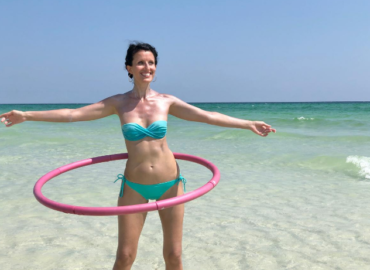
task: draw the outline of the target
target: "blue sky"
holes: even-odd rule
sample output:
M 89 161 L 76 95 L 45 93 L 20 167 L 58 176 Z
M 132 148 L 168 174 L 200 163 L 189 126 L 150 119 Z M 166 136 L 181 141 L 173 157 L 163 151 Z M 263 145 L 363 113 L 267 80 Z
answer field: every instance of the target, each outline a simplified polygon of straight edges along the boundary
M 124 68 L 124 59 L 129 42 L 137 40 L 150 43 L 156 47 L 159 53 L 156 82 L 151 87 L 160 92 L 172 94 L 188 102 L 269 102 L 292 101 L 370 101 L 370 1 L 328 1 L 324 0 L 298 1 L 200 1 L 43 1 L 15 1 L 0 0 L 0 103 L 92 103 L 114 94 L 126 92 L 132 88 Z

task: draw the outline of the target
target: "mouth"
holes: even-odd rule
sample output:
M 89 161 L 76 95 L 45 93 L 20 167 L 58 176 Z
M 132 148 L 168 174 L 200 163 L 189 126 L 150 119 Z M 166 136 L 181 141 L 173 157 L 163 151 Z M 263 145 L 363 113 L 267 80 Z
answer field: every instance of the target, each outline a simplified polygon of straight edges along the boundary
M 148 78 L 153 74 L 149 73 L 142 73 L 140 74 L 146 78 Z

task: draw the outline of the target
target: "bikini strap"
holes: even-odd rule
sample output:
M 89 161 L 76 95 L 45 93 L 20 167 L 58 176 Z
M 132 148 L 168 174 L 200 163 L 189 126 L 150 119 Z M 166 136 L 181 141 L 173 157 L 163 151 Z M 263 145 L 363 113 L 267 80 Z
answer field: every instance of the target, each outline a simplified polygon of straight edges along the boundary
M 114 183 L 119 180 L 122 180 L 121 188 L 120 193 L 120 197 L 124 196 L 123 195 L 124 188 L 124 184 L 126 179 L 123 174 L 119 174 L 118 173 L 117 178 L 114 182 Z
M 178 179 L 180 182 L 181 180 L 184 186 L 184 191 L 186 194 L 186 183 L 187 181 L 181 174 L 180 172 Z

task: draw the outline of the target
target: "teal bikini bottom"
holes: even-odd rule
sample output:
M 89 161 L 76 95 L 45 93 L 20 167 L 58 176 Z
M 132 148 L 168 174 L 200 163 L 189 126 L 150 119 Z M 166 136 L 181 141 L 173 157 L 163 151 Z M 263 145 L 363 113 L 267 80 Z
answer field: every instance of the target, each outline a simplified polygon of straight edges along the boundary
M 122 197 L 123 196 L 124 186 L 125 183 L 131 188 L 137 192 L 143 197 L 147 200 L 157 200 L 170 188 L 181 181 L 184 185 L 184 190 L 186 193 L 185 183 L 186 185 L 186 180 L 180 173 L 178 178 L 174 180 L 157 184 L 149 185 L 145 185 L 131 182 L 127 180 L 123 174 L 119 174 L 114 182 L 119 181 L 117 180 L 122 180 L 121 188 L 120 193 L 120 197 Z

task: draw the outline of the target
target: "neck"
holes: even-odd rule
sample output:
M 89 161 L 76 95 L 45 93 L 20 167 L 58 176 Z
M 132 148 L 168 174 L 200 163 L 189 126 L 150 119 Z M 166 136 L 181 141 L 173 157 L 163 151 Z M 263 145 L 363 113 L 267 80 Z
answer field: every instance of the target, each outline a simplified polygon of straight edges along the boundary
M 133 88 L 132 91 L 132 97 L 138 99 L 145 99 L 150 95 L 152 91 L 150 88 L 150 84 L 148 83 L 143 84 L 139 84 L 135 83 Z

